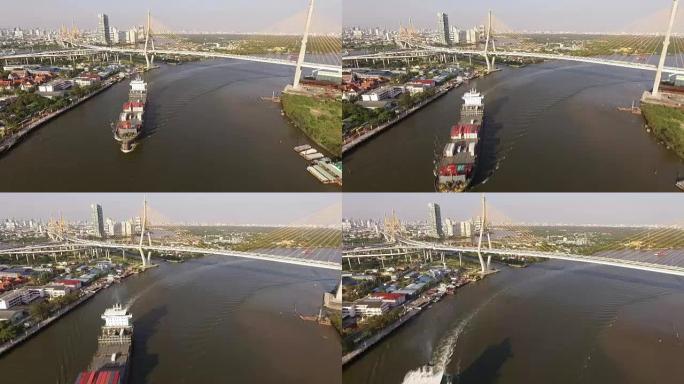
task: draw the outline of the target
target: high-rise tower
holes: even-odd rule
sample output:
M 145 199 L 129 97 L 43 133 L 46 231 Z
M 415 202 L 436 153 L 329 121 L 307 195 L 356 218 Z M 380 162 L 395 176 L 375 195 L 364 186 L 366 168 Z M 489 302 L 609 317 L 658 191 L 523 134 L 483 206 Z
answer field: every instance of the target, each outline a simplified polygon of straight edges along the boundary
M 105 233 L 103 213 L 101 205 L 97 204 L 91 204 L 92 213 L 93 231 L 94 236 L 100 238 L 104 238 Z
M 440 208 L 439 204 L 433 203 L 428 203 L 428 223 L 430 228 L 429 235 L 436 238 L 440 238 L 443 237 L 442 222 Z
M 111 45 L 111 38 L 109 22 L 108 15 L 104 14 L 98 14 L 98 39 L 101 44 L 107 45 Z
M 442 44 L 449 46 L 451 45 L 450 29 L 449 28 L 448 15 L 445 13 L 437 13 L 438 21 L 438 41 Z

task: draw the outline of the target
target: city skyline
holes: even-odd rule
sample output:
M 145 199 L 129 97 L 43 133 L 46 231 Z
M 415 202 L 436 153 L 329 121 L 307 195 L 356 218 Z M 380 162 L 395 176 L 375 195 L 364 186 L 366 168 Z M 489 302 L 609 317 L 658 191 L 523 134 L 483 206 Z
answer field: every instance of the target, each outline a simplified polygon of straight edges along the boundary
M 677 193 L 648 194 L 613 194 L 609 193 L 573 194 L 565 193 L 535 194 L 493 193 L 486 194 L 489 216 L 495 220 L 504 217 L 510 222 L 519 223 L 536 223 L 590 225 L 684 225 L 684 207 L 678 204 L 680 197 Z M 410 193 L 394 194 L 378 194 L 356 193 L 343 196 L 343 217 L 349 219 L 380 219 L 394 211 L 400 220 L 409 221 L 428 221 L 426 208 L 428 203 L 435 203 L 440 206 L 442 219 L 451 218 L 459 220 L 467 220 L 478 215 L 481 208 L 481 194 L 463 194 L 459 195 Z
M 119 220 L 132 218 L 141 214 L 143 200 L 146 196 L 151 212 L 163 214 L 163 220 L 175 223 L 188 223 L 250 225 L 273 225 L 332 226 L 339 225 L 341 221 L 340 194 L 334 193 L 291 194 L 285 193 L 254 194 L 244 193 L 223 194 L 205 193 L 87 193 L 65 194 L 7 193 L 0 196 L 0 219 L 14 218 L 20 220 L 37 219 L 46 221 L 62 216 L 69 221 L 90 221 L 92 214 L 91 204 L 98 204 L 102 206 L 104 216 Z
M 151 11 L 153 19 L 163 24 L 164 28 L 178 32 L 272 33 L 277 34 L 302 34 L 307 7 L 309 0 L 280 1 L 274 0 L 235 0 L 225 3 L 219 0 L 202 0 L 193 3 L 183 2 L 164 2 L 160 0 L 148 0 L 141 2 L 129 0 L 124 0 L 113 5 L 103 1 L 82 2 L 71 0 L 39 0 L 33 5 L 42 12 L 25 13 L 23 5 L 16 3 L 5 4 L 0 20 L 0 28 L 11 28 L 15 27 L 56 29 L 74 24 L 80 28 L 93 30 L 97 28 L 98 14 L 108 14 L 110 26 L 125 30 L 131 27 L 144 24 L 147 10 Z M 340 34 L 341 27 L 342 0 L 325 0 L 316 3 L 311 29 L 313 34 Z M 22 14 L 21 19 L 9 16 Z
M 430 0 L 423 1 L 407 0 L 378 0 L 373 3 L 383 12 L 359 12 L 365 4 L 362 0 L 345 0 L 343 11 L 343 24 L 345 28 L 354 26 L 367 27 L 385 27 L 392 30 L 397 30 L 400 24 L 407 25 L 410 17 L 414 26 L 421 29 L 437 30 L 436 14 L 440 12 L 448 14 L 450 26 L 466 28 L 486 23 L 487 11 L 492 10 L 496 19 L 502 21 L 506 27 L 515 31 L 594 32 L 614 33 L 618 32 L 643 33 L 663 33 L 672 3 L 668 0 L 657 0 L 650 2 L 634 0 L 610 0 L 598 2 L 587 0 L 576 0 L 571 3 L 549 2 L 541 0 L 522 0 L 515 2 L 500 0 L 489 0 L 468 4 Z M 684 17 L 680 14 L 677 18 L 674 31 L 680 33 L 684 32 Z

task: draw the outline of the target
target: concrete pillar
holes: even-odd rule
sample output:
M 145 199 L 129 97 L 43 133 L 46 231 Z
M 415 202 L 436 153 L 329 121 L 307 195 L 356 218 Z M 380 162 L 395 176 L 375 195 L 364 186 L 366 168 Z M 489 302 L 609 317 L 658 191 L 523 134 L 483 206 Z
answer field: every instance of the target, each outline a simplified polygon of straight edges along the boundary
M 678 7 L 678 0 L 673 0 L 668 27 L 665 37 L 657 71 L 655 77 L 653 89 L 652 96 L 658 96 L 659 92 L 660 83 L 662 78 L 662 74 L 670 42 L 670 38 Z

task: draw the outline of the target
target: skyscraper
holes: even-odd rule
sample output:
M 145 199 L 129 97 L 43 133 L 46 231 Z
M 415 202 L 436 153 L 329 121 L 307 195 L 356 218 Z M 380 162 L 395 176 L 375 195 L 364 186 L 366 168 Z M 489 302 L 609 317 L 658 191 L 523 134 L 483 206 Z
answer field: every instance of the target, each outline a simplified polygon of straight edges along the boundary
M 449 28 L 448 15 L 445 13 L 438 13 L 438 40 L 440 43 L 448 46 L 451 45 L 450 29 Z
M 107 14 L 98 14 L 98 38 L 99 42 L 105 45 L 111 45 L 111 39 L 109 21 Z
M 101 205 L 97 204 L 92 204 L 91 207 L 92 211 L 93 231 L 94 236 L 100 238 L 104 238 L 105 233 L 103 213 Z
M 443 237 L 442 222 L 441 217 L 440 206 L 435 203 L 428 203 L 428 223 L 430 227 L 429 235 L 436 238 L 440 238 Z

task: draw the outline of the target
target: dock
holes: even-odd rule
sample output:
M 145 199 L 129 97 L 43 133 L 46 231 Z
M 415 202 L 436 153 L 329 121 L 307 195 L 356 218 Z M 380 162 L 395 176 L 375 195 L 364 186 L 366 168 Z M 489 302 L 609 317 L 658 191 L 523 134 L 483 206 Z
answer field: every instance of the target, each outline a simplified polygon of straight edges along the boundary
M 294 151 L 298 153 L 301 157 L 310 162 L 306 169 L 312 175 L 322 183 L 325 184 L 336 184 L 340 186 L 342 185 L 342 166 L 341 162 L 334 162 L 316 149 L 307 144 L 294 147 Z
M 638 107 L 634 101 L 633 100 L 631 107 L 618 107 L 617 110 L 623 112 L 629 112 L 635 115 L 640 115 L 642 114 L 641 109 L 639 106 Z

